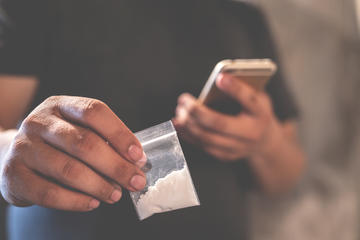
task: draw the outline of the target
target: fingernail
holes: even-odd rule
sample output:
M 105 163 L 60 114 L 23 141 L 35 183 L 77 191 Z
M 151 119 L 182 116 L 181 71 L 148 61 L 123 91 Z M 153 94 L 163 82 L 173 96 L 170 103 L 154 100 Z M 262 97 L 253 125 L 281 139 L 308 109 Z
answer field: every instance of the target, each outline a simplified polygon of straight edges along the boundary
M 143 150 L 143 155 L 140 160 L 139 159 L 136 163 L 137 166 L 141 168 L 142 167 L 146 164 L 147 160 L 147 158 L 145 153 Z
M 131 145 L 128 150 L 128 152 L 133 161 L 137 162 L 137 161 L 141 160 L 144 156 L 144 153 L 142 149 L 136 145 Z
M 91 210 L 99 207 L 100 203 L 98 200 L 94 199 L 92 199 L 89 204 L 89 209 L 91 209 Z
M 116 202 L 120 200 L 122 195 L 122 193 L 118 190 L 114 190 L 114 191 L 111 196 L 111 200 L 114 202 Z
M 146 179 L 142 176 L 140 175 L 136 175 L 132 177 L 130 181 L 130 185 L 137 190 L 141 190 L 145 187 L 146 183 Z

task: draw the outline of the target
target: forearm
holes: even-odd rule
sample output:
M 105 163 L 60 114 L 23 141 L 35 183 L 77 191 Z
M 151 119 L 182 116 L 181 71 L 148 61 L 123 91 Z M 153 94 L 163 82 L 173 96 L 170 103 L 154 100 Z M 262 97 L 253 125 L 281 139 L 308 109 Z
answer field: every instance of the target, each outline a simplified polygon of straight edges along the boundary
M 273 195 L 285 192 L 291 189 L 298 181 L 302 174 L 304 168 L 305 162 L 304 154 L 299 144 L 294 136 L 288 132 L 281 125 L 274 129 L 276 129 L 269 140 L 269 144 L 266 146 L 265 150 L 252 156 L 249 161 L 255 175 L 258 183 L 263 192 L 270 195 Z

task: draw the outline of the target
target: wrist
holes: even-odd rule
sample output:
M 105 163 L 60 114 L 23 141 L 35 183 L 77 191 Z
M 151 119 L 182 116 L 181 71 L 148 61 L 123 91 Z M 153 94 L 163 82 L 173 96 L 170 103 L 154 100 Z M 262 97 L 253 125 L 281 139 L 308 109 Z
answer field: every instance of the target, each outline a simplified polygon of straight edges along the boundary
M 275 118 L 270 121 L 269 126 L 266 131 L 265 137 L 258 147 L 257 151 L 254 152 L 253 157 L 257 158 L 259 157 L 267 159 L 273 157 L 274 153 L 281 152 L 281 148 L 283 147 L 285 139 L 284 136 L 281 125 L 276 118 Z

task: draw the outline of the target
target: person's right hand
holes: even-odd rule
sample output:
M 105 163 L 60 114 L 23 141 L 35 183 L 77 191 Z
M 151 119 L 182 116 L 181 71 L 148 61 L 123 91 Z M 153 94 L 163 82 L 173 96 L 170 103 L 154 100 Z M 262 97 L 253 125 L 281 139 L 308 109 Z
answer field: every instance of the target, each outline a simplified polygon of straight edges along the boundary
M 28 206 L 34 204 L 50 208 L 75 211 L 89 211 L 98 207 L 101 201 L 112 203 L 119 201 L 122 195 L 121 186 L 131 191 L 135 191 L 143 189 L 146 183 L 145 174 L 139 169 L 146 163 L 146 157 L 138 140 L 119 118 L 113 113 L 107 105 L 98 100 L 81 97 L 55 96 L 47 99 L 41 104 L 23 121 L 19 130 L 2 162 L 1 171 L 1 192 L 6 201 L 17 206 Z

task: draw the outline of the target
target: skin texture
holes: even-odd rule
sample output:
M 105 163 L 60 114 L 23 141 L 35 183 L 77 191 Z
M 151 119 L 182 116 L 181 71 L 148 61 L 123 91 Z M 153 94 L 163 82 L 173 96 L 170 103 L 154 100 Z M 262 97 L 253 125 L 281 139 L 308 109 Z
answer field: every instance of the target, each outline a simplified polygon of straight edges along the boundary
M 176 109 L 176 115 L 173 120 L 182 138 L 190 143 L 198 146 L 211 155 L 223 162 L 231 162 L 246 158 L 250 160 L 250 165 L 262 189 L 265 193 L 272 194 L 281 193 L 293 187 L 304 169 L 304 157 L 300 147 L 296 140 L 296 123 L 289 121 L 280 123 L 275 116 L 272 108 L 272 104 L 270 99 L 266 93 L 257 91 L 238 79 L 230 75 L 220 75 L 216 82 L 217 87 L 237 101 L 246 109 L 235 116 L 226 115 L 215 111 L 198 102 L 194 97 L 188 94 L 181 95 L 178 100 L 178 105 Z
M 146 162 L 146 157 L 139 142 L 133 134 L 125 125 L 109 108 L 106 104 L 98 100 L 80 97 L 55 96 L 47 99 L 25 118 L 2 159 L 1 166 L 1 192 L 4 198 L 8 203 L 18 206 L 26 206 L 34 204 L 46 207 L 64 210 L 81 211 L 88 211 L 97 208 L 101 202 L 114 203 L 120 200 L 122 194 L 121 189 L 123 187 L 131 191 L 142 190 L 146 184 L 145 175 L 140 169 Z

